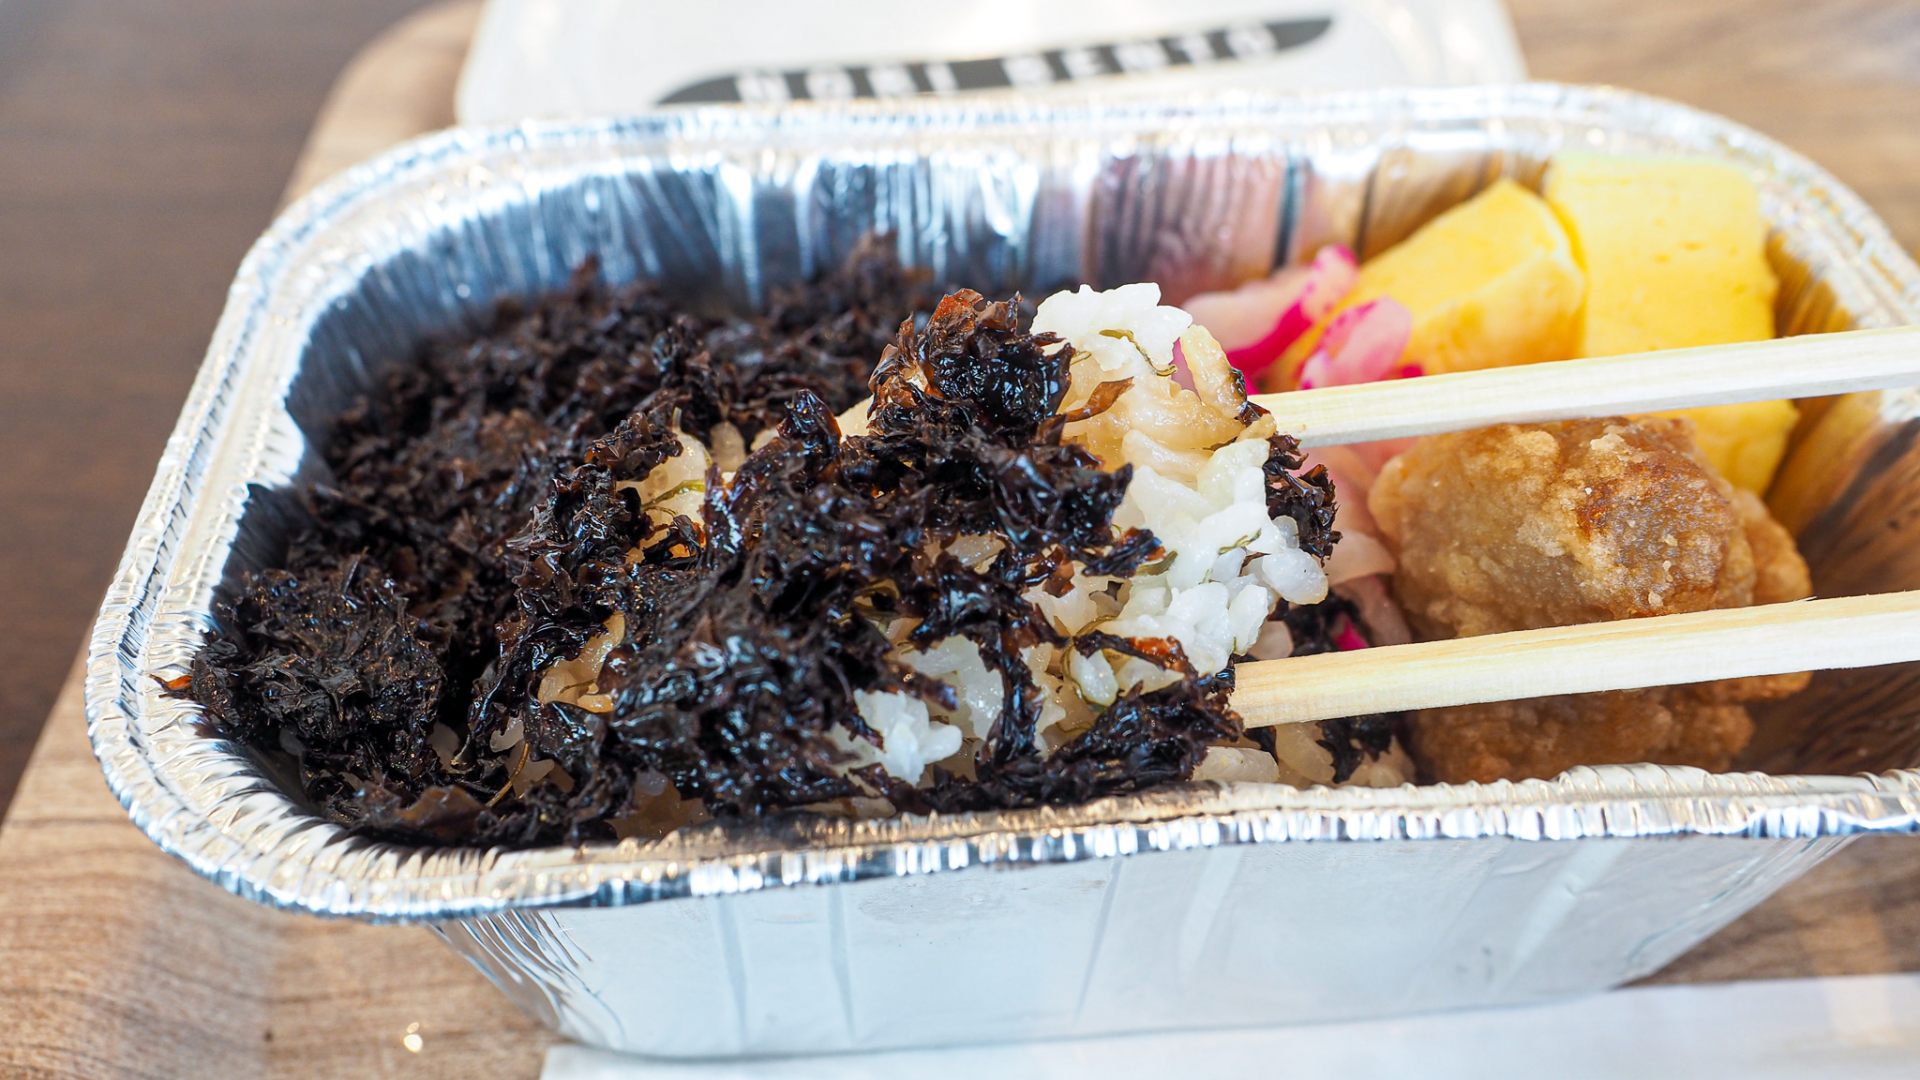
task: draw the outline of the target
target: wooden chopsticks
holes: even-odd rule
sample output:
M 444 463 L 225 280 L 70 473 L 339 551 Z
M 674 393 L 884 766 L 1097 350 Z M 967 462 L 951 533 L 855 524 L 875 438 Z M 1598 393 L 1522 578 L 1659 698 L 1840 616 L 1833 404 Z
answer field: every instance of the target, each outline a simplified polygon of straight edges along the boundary
M 1750 343 L 1677 349 L 1462 372 L 1412 379 L 1252 396 L 1252 400 L 1274 414 L 1280 430 L 1295 436 L 1306 449 L 1472 429 L 1500 423 L 1536 423 L 1788 398 L 1803 398 L 1920 385 L 1920 326 L 1786 337 Z
M 1762 675 L 1872 666 L 1920 659 L 1920 591 L 1695 612 L 1242 663 L 1236 666 L 1233 706 L 1250 727 L 1563 694 L 1632 689 Z

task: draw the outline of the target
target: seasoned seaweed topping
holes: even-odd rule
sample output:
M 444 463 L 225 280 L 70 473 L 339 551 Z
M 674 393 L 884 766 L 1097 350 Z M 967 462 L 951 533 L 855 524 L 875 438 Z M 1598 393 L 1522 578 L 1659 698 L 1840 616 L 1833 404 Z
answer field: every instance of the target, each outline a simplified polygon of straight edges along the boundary
M 1126 578 L 1161 553 L 1150 532 L 1112 527 L 1132 474 L 1062 439 L 1067 424 L 1107 409 L 1127 384 L 1101 386 L 1083 408 L 1062 416 L 1072 349 L 1021 328 L 1017 306 L 963 290 L 945 298 L 924 325 L 880 332 L 879 312 L 909 312 L 916 282 L 870 246 L 833 277 L 784 295 L 759 319 L 707 323 L 679 314 L 652 288 L 606 291 L 584 270 L 569 293 L 525 312 L 504 308 L 491 334 L 471 344 L 440 344 L 341 419 L 326 453 L 333 479 L 308 491 L 314 524 L 292 540 L 286 569 L 250 574 L 220 606 L 222 630 L 193 662 L 191 691 L 223 734 L 296 759 L 305 793 L 325 815 L 368 834 L 417 842 L 528 845 L 654 834 L 703 816 L 754 815 L 878 796 L 905 810 L 961 810 L 1078 801 L 1188 778 L 1210 745 L 1243 733 L 1227 703 L 1232 673 L 1196 678 L 1176 643 L 1090 633 L 1068 643 L 1029 596 L 1063 587 L 1073 572 Z M 853 762 L 858 740 L 880 741 L 861 719 L 856 692 L 894 692 L 950 708 L 954 691 L 898 659 L 956 636 L 971 642 L 1004 689 L 1000 712 L 964 767 L 917 787 Z M 1045 693 L 1024 659 L 1036 645 L 1128 653 L 1181 674 L 1171 686 L 1128 690 L 1051 753 L 1038 739 Z M 1268 465 L 1269 512 L 1298 522 L 1303 550 L 1324 554 L 1332 542 L 1333 495 L 1322 470 L 1302 474 L 1296 446 L 1275 437 Z M 719 462 L 676 489 L 705 492 L 668 513 L 646 483 L 688 450 L 682 432 L 710 446 L 762 442 L 724 483 Z M 1375 740 L 1371 721 L 1324 729 L 1344 776 Z M 871 389 L 869 434 L 843 438 L 833 417 Z M 959 558 L 957 541 L 986 535 L 999 541 L 993 553 Z M 1296 639 L 1327 637 L 1327 627 L 1299 623 Z M 878 354 L 869 385 L 854 377 Z
M 507 630 L 502 699 L 525 700 L 541 659 L 576 651 L 618 611 L 624 638 L 608 652 L 597 685 L 611 699 L 597 759 L 581 755 L 575 725 L 523 728 L 533 756 L 601 774 L 664 774 L 680 798 L 696 798 L 715 814 L 757 813 L 877 791 L 912 809 L 1024 805 L 1135 789 L 1188 775 L 1209 743 L 1239 730 L 1225 703 L 1225 679 L 1123 698 L 1080 738 L 1047 757 L 1034 739 L 1043 697 L 1021 657 L 1030 645 L 1064 643 L 1026 593 L 1072 562 L 1130 575 L 1156 548 L 1147 533 L 1114 534 L 1111 524 L 1131 471 L 1104 471 L 1089 452 L 1060 438 L 1070 352 L 1019 329 L 1013 306 L 963 291 L 945 299 L 922 332 L 906 323 L 875 369 L 870 434 L 842 440 L 830 409 L 807 394 L 796 399 L 777 435 L 706 501 L 702 520 L 653 529 L 627 488 L 661 460 L 633 447 L 667 443 L 666 414 L 637 415 L 587 457 L 515 549 L 539 554 L 519 591 L 521 615 Z M 838 732 L 874 739 L 858 718 L 856 690 L 896 690 L 941 702 L 952 691 L 896 660 L 882 622 L 909 621 L 906 642 L 929 646 L 956 635 L 971 640 L 1005 685 L 1004 705 L 967 778 L 942 775 L 925 791 L 870 773 L 850 778 Z M 983 567 L 968 566 L 944 549 L 964 534 L 1001 537 L 1004 547 Z M 496 730 L 511 719 L 484 717 L 475 730 Z M 574 706 L 550 702 L 540 711 L 566 713 Z
M 893 339 L 899 317 L 927 303 L 923 275 L 901 268 L 883 236 L 864 240 L 841 268 L 819 280 L 774 292 L 765 315 L 749 319 L 696 318 L 650 283 L 609 289 L 591 260 L 578 269 L 569 288 L 534 305 L 502 304 L 481 336 L 433 342 L 341 413 L 321 447 L 329 478 L 302 491 L 309 524 L 291 537 L 282 568 L 248 575 L 217 604 L 220 632 L 193 662 L 191 690 L 219 731 L 271 753 L 289 750 L 302 766 L 306 794 L 323 814 L 367 831 L 415 840 L 535 843 L 563 833 L 524 814 L 473 825 L 474 813 L 502 789 L 515 761 L 483 746 L 451 767 L 418 761 L 425 742 L 394 746 L 395 716 L 330 692 L 347 676 L 411 702 L 404 726 L 428 732 L 435 748 L 463 747 L 469 715 L 497 680 L 502 654 L 497 626 L 517 611 L 515 591 L 529 560 L 507 546 L 554 493 L 553 482 L 636 411 L 667 405 L 681 409 L 680 425 L 705 437 L 724 419 L 746 443 L 779 423 L 802 390 L 839 409 L 864 398 L 873 358 Z M 339 714 L 316 728 L 316 700 Z M 422 824 L 465 814 L 443 829 Z
M 1317 724 L 1320 735 L 1315 741 L 1332 755 L 1334 783 L 1342 783 L 1349 779 L 1365 760 L 1379 757 L 1389 749 L 1397 726 L 1404 721 L 1402 713 L 1367 715 L 1323 721 Z M 1337 651 L 1337 633 L 1342 624 L 1358 629 L 1365 626 L 1353 601 L 1333 592 L 1322 603 L 1284 608 L 1278 615 L 1288 626 L 1293 644 L 1291 655 L 1300 656 Z

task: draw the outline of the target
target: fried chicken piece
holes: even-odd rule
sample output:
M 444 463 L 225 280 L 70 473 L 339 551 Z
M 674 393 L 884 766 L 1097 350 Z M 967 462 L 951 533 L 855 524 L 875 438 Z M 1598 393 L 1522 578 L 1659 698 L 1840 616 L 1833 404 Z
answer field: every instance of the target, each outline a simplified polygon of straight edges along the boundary
M 1425 439 L 1386 465 L 1371 494 L 1370 506 L 1387 538 L 1401 551 L 1394 587 L 1411 623 L 1426 638 L 1446 638 L 1751 604 L 1754 573 L 1752 545 L 1745 537 L 1731 489 L 1700 459 L 1681 420 L 1584 421 L 1538 426 L 1505 425 Z
M 1754 495 L 1732 488 L 1705 463 L 1684 420 L 1615 418 L 1542 425 L 1507 425 L 1425 439 L 1387 465 L 1371 494 L 1370 508 L 1399 555 L 1394 588 L 1411 622 L 1423 638 L 1436 639 L 1781 601 L 1809 595 L 1811 579 L 1789 536 Z M 1621 692 L 1494 703 L 1420 712 L 1412 725 L 1410 745 L 1426 771 L 1447 782 L 1552 776 L 1574 765 L 1647 762 L 1725 769 L 1752 736 L 1752 722 L 1742 702 L 1784 696 L 1805 686 L 1805 674 Z

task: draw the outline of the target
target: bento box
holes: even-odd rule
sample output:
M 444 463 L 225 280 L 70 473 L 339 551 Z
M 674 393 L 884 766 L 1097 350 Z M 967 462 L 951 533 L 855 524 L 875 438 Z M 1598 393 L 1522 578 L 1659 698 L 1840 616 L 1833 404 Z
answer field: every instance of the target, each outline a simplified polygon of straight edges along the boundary
M 308 449 L 331 415 L 427 335 L 474 325 L 498 299 L 556 289 L 588 254 L 615 280 L 657 277 L 739 305 L 834 262 L 871 230 L 892 231 L 902 257 L 947 281 L 1033 291 L 1068 282 L 1160 281 L 1171 300 L 1245 279 L 1334 240 L 1372 253 L 1503 175 L 1533 184 L 1556 148 L 1713 155 L 1752 173 L 1770 218 L 1781 334 L 1920 322 L 1920 272 L 1858 198 L 1819 168 L 1749 130 L 1687 108 L 1609 89 L 1526 85 L 1141 105 L 924 103 L 812 109 L 687 111 L 617 120 L 450 132 L 413 142 L 337 178 L 285 212 L 248 255 L 92 635 L 86 683 L 90 735 L 110 786 L 140 828 L 190 867 L 244 897 L 293 911 L 427 925 L 523 1007 L 572 1039 L 618 1050 L 675 1057 L 811 1052 L 1206 1026 L 1295 1023 L 1548 999 L 1608 988 L 1656 970 L 1861 833 L 1920 829 L 1920 672 L 1906 666 L 1820 674 L 1809 692 L 1761 716 L 1749 774 L 1651 766 L 1580 767 L 1551 781 L 1370 789 L 1198 784 L 1066 808 L 858 821 L 824 817 L 700 826 L 654 841 L 515 851 L 406 848 L 350 836 L 282 792 L 266 764 L 208 733 L 197 706 L 164 693 L 203 640 L 221 583 L 274 560 L 297 510 L 288 486 L 324 467 Z M 1859 395 L 1811 409 L 1771 501 L 1801 542 L 1823 596 L 1920 587 L 1920 547 L 1899 534 L 1920 506 L 1920 392 Z

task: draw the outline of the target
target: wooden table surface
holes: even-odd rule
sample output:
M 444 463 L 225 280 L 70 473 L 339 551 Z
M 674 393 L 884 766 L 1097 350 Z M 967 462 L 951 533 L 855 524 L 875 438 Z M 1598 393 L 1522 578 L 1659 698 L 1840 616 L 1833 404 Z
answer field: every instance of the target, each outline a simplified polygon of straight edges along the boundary
M 328 89 L 358 48 L 424 0 L 164 0 L 0 0 L 0 518 L 9 542 L 0 548 L 0 638 L 8 659 L 0 687 L 0 809 L 4 806 L 111 573 L 208 340 L 239 259 L 270 219 Z
M 0 520 L 15 525 L 15 542 L 0 554 L 0 617 L 14 664 L 0 687 L 0 807 L 52 702 L 60 697 L 0 849 L 0 1074 L 166 1074 L 169 1062 L 201 1064 L 203 1073 L 524 1075 L 534 1070 L 545 1038 L 428 935 L 285 917 L 239 902 L 160 856 L 111 803 L 86 750 L 68 664 L 119 550 L 242 251 L 270 216 L 327 80 L 354 47 L 414 4 L 399 0 L 331 0 L 325 5 L 179 0 L 154 10 L 93 0 L 59 5 L 0 0 L 0 461 Z M 1920 246 L 1920 2 L 1508 0 L 1534 75 L 1627 85 L 1731 115 L 1810 154 L 1862 193 L 1909 246 Z M 1666 982 L 1920 969 L 1920 844 L 1890 838 L 1861 841 L 1660 975 Z M 294 191 L 396 139 L 451 122 L 450 91 L 476 7 L 459 0 L 432 9 L 380 37 L 344 74 L 290 186 Z M 194 955 L 153 957 L 172 937 L 213 943 Z M 424 1051 L 410 1049 L 402 1022 L 422 1024 Z

